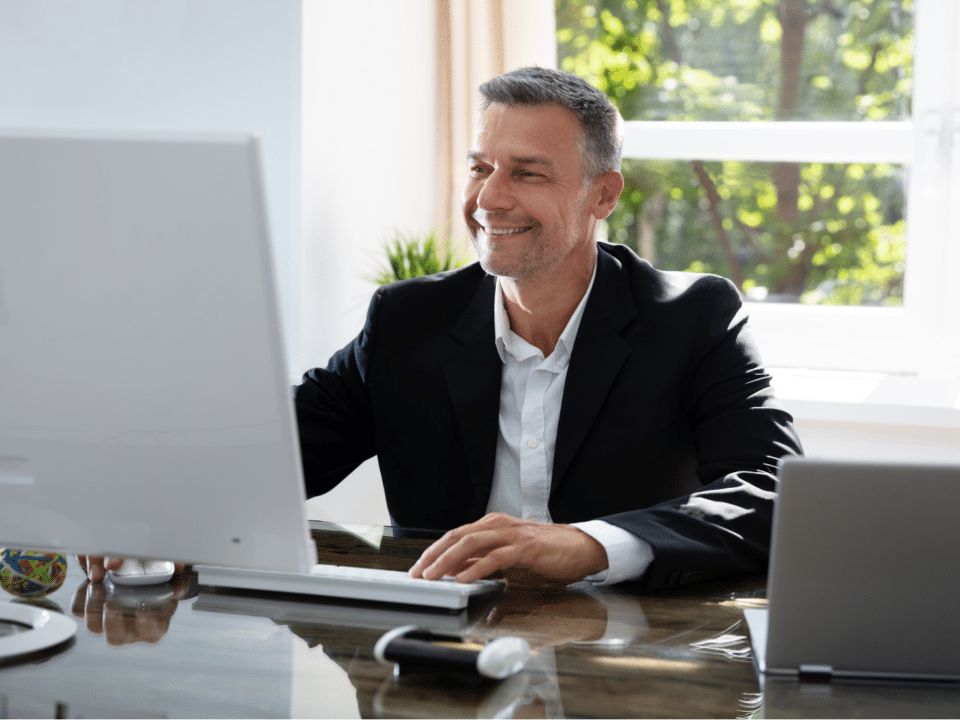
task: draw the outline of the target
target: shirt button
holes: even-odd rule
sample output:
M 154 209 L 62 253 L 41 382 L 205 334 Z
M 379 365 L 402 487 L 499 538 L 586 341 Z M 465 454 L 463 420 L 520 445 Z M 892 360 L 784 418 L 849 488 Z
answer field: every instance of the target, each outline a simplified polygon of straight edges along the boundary
M 539 443 L 536 439 L 529 439 L 527 443 L 528 447 L 532 449 L 533 449 L 537 448 Z

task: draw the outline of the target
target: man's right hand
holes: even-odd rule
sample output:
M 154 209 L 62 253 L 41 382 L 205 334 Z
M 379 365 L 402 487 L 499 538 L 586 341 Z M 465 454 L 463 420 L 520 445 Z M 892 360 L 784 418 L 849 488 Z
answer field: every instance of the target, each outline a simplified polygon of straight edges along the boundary
M 105 578 L 107 570 L 116 570 L 120 568 L 123 562 L 123 558 L 108 558 L 92 556 L 77 555 L 77 559 L 80 565 L 85 571 L 90 582 L 100 582 Z M 185 566 L 183 563 L 175 563 L 175 576 L 183 573 Z

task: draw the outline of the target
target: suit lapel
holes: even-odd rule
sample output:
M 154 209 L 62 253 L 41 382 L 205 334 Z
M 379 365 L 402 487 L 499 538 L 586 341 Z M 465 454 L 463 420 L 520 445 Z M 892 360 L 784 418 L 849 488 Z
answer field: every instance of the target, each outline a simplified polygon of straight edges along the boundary
M 619 331 L 637 315 L 637 310 L 620 262 L 601 248 L 598 252 L 597 276 L 580 325 L 571 358 L 565 383 L 557 433 L 552 480 L 552 493 L 556 490 L 604 404 L 611 387 L 620 369 L 632 350 L 631 346 L 619 335 Z
M 487 275 L 482 281 L 470 305 L 450 331 L 451 336 L 462 345 L 440 361 L 459 428 L 475 497 L 468 512 L 468 520 L 478 519 L 485 511 L 491 489 L 497 441 L 502 362 L 495 346 L 493 314 L 495 279 Z

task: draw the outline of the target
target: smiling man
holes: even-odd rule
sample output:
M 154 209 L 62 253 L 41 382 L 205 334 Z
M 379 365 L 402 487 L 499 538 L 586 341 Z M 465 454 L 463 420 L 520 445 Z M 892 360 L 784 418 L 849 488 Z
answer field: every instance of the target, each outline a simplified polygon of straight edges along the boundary
M 615 168 L 596 174 L 584 172 L 582 133 L 573 112 L 557 105 L 511 106 L 491 103 L 484 111 L 473 149 L 469 152 L 470 168 L 463 199 L 465 217 L 483 270 L 500 278 L 498 285 L 503 294 L 512 330 L 549 356 L 591 281 L 597 253 L 595 237 L 597 223 L 612 213 L 623 186 L 623 178 Z
M 571 583 L 585 578 L 601 583 L 639 581 L 651 589 L 766 569 L 778 458 L 801 451 L 789 417 L 777 403 L 751 340 L 739 294 L 731 283 L 716 276 L 658 271 L 624 247 L 595 242 L 597 225 L 615 209 L 624 181 L 619 171 L 621 116 L 605 96 L 575 75 L 526 67 L 483 84 L 484 108 L 469 158 L 462 210 L 480 261 L 460 270 L 383 287 L 375 294 L 363 331 L 324 368 L 309 371 L 295 393 L 305 479 L 310 496 L 328 491 L 368 457 L 378 455 L 389 510 L 397 525 L 450 531 L 425 552 L 410 574 L 431 578 L 453 573 L 464 583 L 499 570 L 520 581 Z

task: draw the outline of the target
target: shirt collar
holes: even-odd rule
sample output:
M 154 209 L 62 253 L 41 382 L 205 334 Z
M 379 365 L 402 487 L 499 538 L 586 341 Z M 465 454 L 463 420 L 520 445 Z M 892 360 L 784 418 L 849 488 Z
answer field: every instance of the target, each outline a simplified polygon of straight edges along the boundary
M 494 325 L 496 346 L 502 362 L 506 363 L 509 355 L 523 361 L 539 353 L 539 350 L 530 351 L 531 346 L 511 330 L 499 277 L 495 286 L 494 309 Z M 595 262 L 590 282 L 581 300 L 571 316 L 560 337 L 554 352 L 550 357 L 555 358 L 560 366 L 565 366 L 569 361 L 582 317 L 596 277 L 598 263 Z M 528 349 L 525 353 L 524 348 Z

